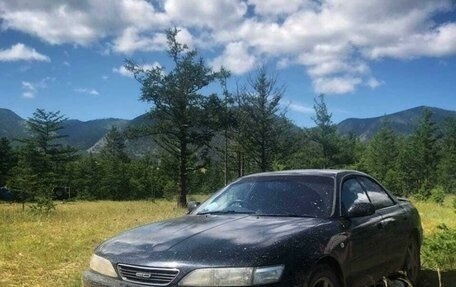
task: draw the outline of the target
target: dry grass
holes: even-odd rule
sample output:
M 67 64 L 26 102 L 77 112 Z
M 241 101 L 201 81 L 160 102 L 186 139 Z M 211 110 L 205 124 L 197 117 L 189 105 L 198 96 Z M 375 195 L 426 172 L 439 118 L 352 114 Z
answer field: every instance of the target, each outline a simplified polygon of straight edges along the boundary
M 27 211 L 23 212 L 20 205 L 14 204 L 0 204 L 0 286 L 80 286 L 80 274 L 87 266 L 91 253 L 96 246 L 105 239 L 115 234 L 141 224 L 177 216 L 184 214 L 184 210 L 175 208 L 175 203 L 163 200 L 158 200 L 154 202 L 150 201 L 118 202 L 107 201 L 91 202 L 79 202 L 58 204 L 56 211 L 49 215 L 36 215 Z M 432 203 L 414 202 L 420 212 L 426 236 L 432 234 L 439 224 L 444 223 L 449 227 L 456 228 L 456 214 L 450 203 L 448 198 L 443 207 Z M 194 198 L 200 200 L 205 199 L 200 196 Z
M 424 231 L 424 236 L 432 234 L 436 231 L 438 225 L 443 224 L 450 228 L 456 228 L 456 210 L 453 208 L 452 203 L 454 196 L 447 196 L 443 205 L 438 205 L 432 202 L 428 201 L 420 201 L 412 200 L 412 202 L 416 207 L 420 214 Z
M 80 202 L 59 204 L 56 211 L 49 215 L 35 215 L 29 212 L 23 212 L 20 205 L 0 204 L 0 286 L 80 286 L 80 272 L 86 268 L 91 254 L 94 248 L 105 239 L 117 233 L 135 226 L 184 214 L 184 210 L 175 208 L 175 204 L 167 201 L 159 200 L 154 202 L 150 201 L 134 202 L 112 202 L 108 201 L 92 202 Z

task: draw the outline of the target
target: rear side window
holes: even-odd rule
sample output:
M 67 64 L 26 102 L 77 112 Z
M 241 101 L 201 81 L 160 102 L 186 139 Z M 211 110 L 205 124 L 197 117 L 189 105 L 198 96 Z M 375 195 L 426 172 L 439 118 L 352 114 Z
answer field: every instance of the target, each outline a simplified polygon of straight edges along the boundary
M 364 187 L 373 205 L 378 209 L 384 208 L 387 207 L 394 205 L 394 202 L 385 191 L 382 187 L 373 181 L 368 178 L 362 177 L 358 178 Z
M 360 184 L 356 178 L 351 178 L 346 180 L 345 180 L 342 187 L 341 197 L 342 205 L 342 210 L 346 213 L 354 203 L 369 203 L 369 200 L 365 192 Z

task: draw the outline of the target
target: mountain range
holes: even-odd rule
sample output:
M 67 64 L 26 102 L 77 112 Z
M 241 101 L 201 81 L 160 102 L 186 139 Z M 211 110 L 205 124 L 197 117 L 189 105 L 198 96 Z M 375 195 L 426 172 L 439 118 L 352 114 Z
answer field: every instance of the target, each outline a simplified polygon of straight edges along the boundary
M 345 135 L 352 134 L 359 137 L 363 140 L 369 140 L 379 129 L 384 121 L 387 121 L 396 133 L 405 135 L 410 134 L 419 123 L 419 120 L 424 109 L 429 109 L 433 114 L 432 118 L 438 127 L 442 125 L 446 117 L 456 117 L 456 111 L 447 110 L 431 107 L 421 106 L 418 107 L 394 113 L 371 118 L 349 118 L 337 124 L 337 131 L 341 134 Z M 63 123 L 63 128 L 60 133 L 69 136 L 63 139 L 64 143 L 74 147 L 80 150 L 98 151 L 104 142 L 104 137 L 111 127 L 117 127 L 121 129 L 138 126 L 150 120 L 146 113 L 131 120 L 120 119 L 116 118 L 100 119 L 85 121 L 71 119 L 67 120 Z M 0 137 L 5 137 L 11 140 L 27 137 L 27 132 L 26 121 L 11 110 L 0 108 Z M 134 150 L 139 150 L 143 151 L 152 149 L 155 147 L 144 147 L 151 144 L 151 139 L 139 139 L 126 145 L 130 153 L 138 153 Z
M 417 107 L 390 114 L 380 116 L 371 118 L 366 118 L 362 119 L 356 118 L 349 118 L 344 120 L 337 125 L 337 129 L 339 133 L 345 135 L 352 134 L 358 137 L 362 140 L 369 140 L 381 127 L 384 122 L 387 122 L 396 133 L 402 135 L 407 135 L 413 132 L 413 131 L 418 125 L 423 112 L 426 109 L 432 111 L 432 120 L 438 127 L 442 127 L 445 118 L 452 117 L 456 117 L 456 111 L 447 110 L 439 108 L 424 106 Z
M 83 121 L 71 119 L 63 122 L 62 129 L 58 132 L 63 135 L 67 135 L 67 137 L 63 139 L 63 143 L 71 146 L 79 150 L 87 150 L 93 146 L 104 137 L 109 130 L 114 126 L 120 128 L 126 128 L 131 121 L 127 120 L 114 118 L 109 118 L 107 119 L 100 119 L 87 121 Z M 14 142 L 18 139 L 26 137 L 28 133 L 26 121 L 11 110 L 0 108 L 0 137 L 5 137 Z

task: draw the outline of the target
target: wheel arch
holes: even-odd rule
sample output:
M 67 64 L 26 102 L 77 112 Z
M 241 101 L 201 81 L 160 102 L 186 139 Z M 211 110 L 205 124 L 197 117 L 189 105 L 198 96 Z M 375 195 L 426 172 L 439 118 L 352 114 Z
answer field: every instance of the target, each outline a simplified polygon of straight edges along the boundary
M 330 267 L 335 273 L 338 278 L 340 283 L 342 287 L 345 287 L 346 285 L 345 281 L 345 277 L 341 267 L 339 263 L 335 258 L 328 255 L 321 258 L 314 264 L 314 268 L 319 265 L 326 265 Z

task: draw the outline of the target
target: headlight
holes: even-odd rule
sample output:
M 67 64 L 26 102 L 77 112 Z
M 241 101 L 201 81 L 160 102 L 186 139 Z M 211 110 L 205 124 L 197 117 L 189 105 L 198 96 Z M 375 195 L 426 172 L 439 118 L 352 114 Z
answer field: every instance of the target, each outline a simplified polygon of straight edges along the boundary
M 284 269 L 284 265 L 280 265 L 280 266 L 267 267 L 255 268 L 253 279 L 253 285 L 258 285 L 274 283 L 278 282 L 280 279 Z
M 93 254 L 90 260 L 90 269 L 101 274 L 112 277 L 117 277 L 117 274 L 114 269 L 112 263 L 108 260 L 104 258 L 97 255 Z
M 261 267 L 255 268 L 251 267 L 241 268 L 212 268 L 198 269 L 193 271 L 183 278 L 179 283 L 180 286 L 248 286 L 266 284 L 274 283 L 279 281 L 285 266 L 281 265 L 280 266 L 266 267 Z

